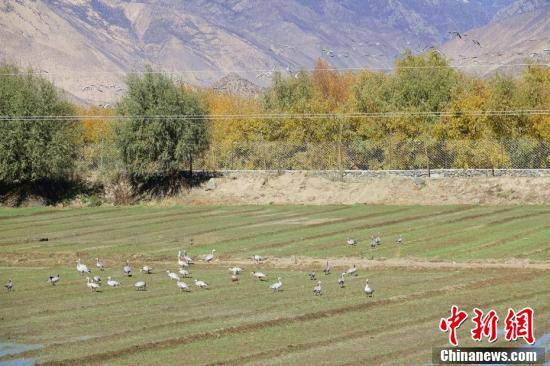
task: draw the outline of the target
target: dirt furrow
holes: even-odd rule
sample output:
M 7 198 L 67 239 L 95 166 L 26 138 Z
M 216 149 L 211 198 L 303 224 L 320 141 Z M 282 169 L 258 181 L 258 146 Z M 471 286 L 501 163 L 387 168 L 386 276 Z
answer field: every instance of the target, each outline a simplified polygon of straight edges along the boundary
M 395 219 L 378 222 L 377 223 L 365 224 L 351 227 L 341 230 L 336 230 L 298 238 L 294 238 L 289 240 L 262 245 L 261 244 L 248 249 L 254 249 L 259 250 L 273 248 L 279 248 L 291 245 L 301 241 L 318 239 L 329 236 L 335 235 L 352 230 L 363 230 L 370 229 L 382 226 L 391 225 L 407 222 L 443 215 L 451 214 L 470 209 L 470 207 L 461 207 L 451 210 L 444 210 L 433 213 L 416 215 Z
M 429 298 L 464 289 L 477 289 L 504 283 L 513 283 L 524 282 L 532 279 L 532 274 L 524 274 L 520 276 L 493 278 L 440 288 L 407 295 L 399 295 L 385 299 L 350 305 L 337 308 L 294 316 L 278 318 L 257 323 L 252 323 L 224 328 L 212 331 L 202 332 L 187 336 L 139 344 L 117 350 L 109 351 L 71 359 L 44 361 L 37 364 L 50 366 L 82 364 L 95 364 L 129 355 L 151 350 L 157 350 L 165 348 L 170 348 L 181 345 L 213 338 L 217 338 L 229 335 L 250 332 L 272 327 L 315 320 L 356 311 L 366 310 L 372 307 L 403 303 L 416 300 Z
M 380 335 L 389 331 L 392 331 L 398 328 L 402 330 L 409 328 L 413 329 L 416 326 L 429 323 L 437 324 L 440 317 L 429 316 L 418 319 L 413 319 L 406 321 L 399 321 L 375 328 L 353 332 L 319 341 L 297 344 L 243 356 L 230 360 L 208 364 L 208 366 L 227 365 L 241 365 L 248 362 L 257 361 L 264 359 L 270 359 L 276 357 L 323 347 L 332 345 L 342 342 L 348 342 L 353 339 L 363 338 L 369 335 Z M 533 296 L 550 293 L 550 290 L 542 292 L 538 291 L 514 296 L 498 302 L 489 301 L 483 303 L 475 302 L 470 305 L 483 308 L 489 306 L 494 307 L 503 304 L 507 304 L 513 301 L 524 299 Z M 391 354 L 383 354 L 383 358 L 393 357 Z M 418 348 L 417 344 L 414 349 Z M 465 303 L 464 307 L 468 307 Z

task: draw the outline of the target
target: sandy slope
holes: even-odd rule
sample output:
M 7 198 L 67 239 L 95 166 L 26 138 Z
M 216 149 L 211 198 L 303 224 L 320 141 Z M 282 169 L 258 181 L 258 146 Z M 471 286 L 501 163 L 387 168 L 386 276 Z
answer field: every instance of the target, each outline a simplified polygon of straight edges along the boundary
M 254 203 L 263 204 L 267 203 L 330 204 L 352 204 L 357 203 L 380 204 L 544 204 L 550 203 L 550 177 L 483 177 L 427 179 L 417 180 L 405 177 L 367 178 L 354 182 L 339 182 L 306 173 L 293 172 L 292 174 L 279 174 L 270 173 L 251 175 L 235 175 L 216 178 L 198 188 L 190 190 L 174 200 L 187 203 Z

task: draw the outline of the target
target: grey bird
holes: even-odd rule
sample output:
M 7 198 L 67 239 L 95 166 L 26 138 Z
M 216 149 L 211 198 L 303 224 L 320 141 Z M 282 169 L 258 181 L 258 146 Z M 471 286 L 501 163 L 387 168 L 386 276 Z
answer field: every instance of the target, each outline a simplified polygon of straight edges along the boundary
M 370 280 L 366 279 L 366 284 L 364 290 L 364 291 L 367 296 L 372 297 L 374 293 L 374 289 L 369 286 L 369 281 Z
M 323 271 L 325 275 L 329 275 L 331 270 L 331 266 L 329 265 L 329 261 L 327 261 L 325 267 L 324 266 Z
M 128 261 L 126 261 L 126 263 L 124 267 L 123 268 L 123 273 L 129 277 L 133 276 L 132 275 L 132 268 L 130 266 Z
M 341 273 L 341 274 L 338 279 L 338 284 L 340 287 L 341 288 L 345 287 L 345 281 L 344 277 L 346 273 L 345 272 Z
M 13 279 L 9 279 L 5 285 L 4 286 L 8 292 L 12 291 L 14 288 L 14 284 L 12 280 Z
M 316 286 L 314 287 L 313 291 L 314 295 L 319 296 L 323 295 L 322 294 L 322 292 L 321 281 L 318 281 Z
M 60 277 L 60 276 L 58 273 L 57 275 L 53 275 L 49 276 L 48 282 L 50 282 L 54 287 L 58 281 L 59 283 Z

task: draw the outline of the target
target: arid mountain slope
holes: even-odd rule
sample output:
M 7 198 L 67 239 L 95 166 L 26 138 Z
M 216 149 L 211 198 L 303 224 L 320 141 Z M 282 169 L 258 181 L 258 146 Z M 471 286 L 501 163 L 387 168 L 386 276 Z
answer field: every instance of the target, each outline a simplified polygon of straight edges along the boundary
M 42 70 L 59 86 L 71 93 L 78 100 L 85 100 L 93 104 L 112 103 L 124 90 L 124 76 L 127 72 L 143 70 L 145 64 L 173 73 L 177 77 L 194 84 L 209 85 L 232 72 L 261 86 L 269 84 L 269 71 L 275 69 L 292 71 L 312 67 L 316 58 L 324 56 L 333 66 L 353 68 L 365 67 L 386 68 L 391 66 L 395 58 L 407 48 L 419 52 L 427 47 L 447 41 L 452 30 L 461 32 L 488 24 L 495 15 L 517 2 L 513 0 L 292 0 L 196 0 L 190 1 L 168 0 L 0 0 L 0 58 Z M 236 83 L 250 86 L 245 81 Z
M 527 63 L 550 64 L 550 2 L 533 10 L 533 7 L 517 7 L 518 3 L 512 9 L 498 14 L 493 22 L 483 27 L 471 30 L 461 39 L 457 37 L 441 47 L 441 51 L 453 59 L 453 64 L 460 66 L 465 71 L 483 76 L 497 72 L 516 73 L 521 70 L 522 66 L 510 67 L 508 66 Z M 473 40 L 478 41 L 480 45 L 476 45 Z

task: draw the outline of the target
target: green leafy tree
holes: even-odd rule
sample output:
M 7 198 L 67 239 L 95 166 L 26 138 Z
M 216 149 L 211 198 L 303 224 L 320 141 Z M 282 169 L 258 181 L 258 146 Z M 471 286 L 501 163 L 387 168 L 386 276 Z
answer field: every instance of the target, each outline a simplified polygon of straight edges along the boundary
M 152 72 L 150 67 L 143 77 L 134 75 L 127 77 L 128 92 L 118 106 L 118 110 L 121 115 L 129 117 L 116 129 L 116 139 L 126 171 L 131 175 L 148 176 L 154 174 L 159 174 L 174 177 L 187 165 L 192 172 L 193 162 L 208 146 L 207 123 L 207 110 L 196 94 L 177 85 L 167 75 Z
M 73 106 L 62 98 L 52 83 L 44 78 L 36 75 L 31 72 L 21 73 L 17 67 L 5 64 L 0 66 L 0 114 L 9 118 L 0 122 L 0 127 L 2 131 L 0 135 L 0 182 L 7 184 L 33 183 L 39 180 L 65 178 L 72 174 L 81 140 L 81 134 L 80 123 L 73 116 L 75 112 Z M 52 116 L 56 119 L 44 120 L 38 116 Z M 34 121 L 28 120 L 33 117 L 38 119 Z

